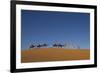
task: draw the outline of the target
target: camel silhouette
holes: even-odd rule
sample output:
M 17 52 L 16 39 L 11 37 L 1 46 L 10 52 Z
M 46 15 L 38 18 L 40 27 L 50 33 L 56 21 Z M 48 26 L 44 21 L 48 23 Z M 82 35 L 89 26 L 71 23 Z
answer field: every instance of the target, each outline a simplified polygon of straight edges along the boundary
M 65 46 L 66 45 L 58 44 L 53 44 L 53 47 L 56 47 L 61 48 Z
M 32 46 L 31 44 L 29 48 L 34 48 L 36 46 L 32 44 Z

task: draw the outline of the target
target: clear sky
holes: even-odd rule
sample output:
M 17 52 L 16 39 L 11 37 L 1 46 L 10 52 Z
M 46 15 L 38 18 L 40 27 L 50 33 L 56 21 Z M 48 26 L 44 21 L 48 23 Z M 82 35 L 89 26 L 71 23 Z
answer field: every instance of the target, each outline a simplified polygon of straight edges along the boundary
M 63 43 L 70 42 L 68 43 L 73 43 L 80 46 L 82 48 L 90 48 L 90 14 L 88 13 L 83 13 L 67 12 L 60 12 L 46 11 L 42 11 L 26 10 L 21 10 L 21 48 L 23 49 L 27 49 L 29 47 L 30 43 L 46 43 L 50 45 L 54 43 L 55 42 Z

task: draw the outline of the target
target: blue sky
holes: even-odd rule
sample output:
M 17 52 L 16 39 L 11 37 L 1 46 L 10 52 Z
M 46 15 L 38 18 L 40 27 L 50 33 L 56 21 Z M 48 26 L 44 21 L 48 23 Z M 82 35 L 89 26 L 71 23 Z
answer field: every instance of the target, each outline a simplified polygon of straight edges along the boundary
M 88 13 L 82 13 L 68 12 L 64 12 L 42 11 L 26 10 L 21 10 L 21 48 L 24 49 L 28 48 L 31 42 L 32 43 L 46 43 L 50 45 L 54 43 L 55 42 L 64 43 L 68 42 L 72 42 L 78 45 L 82 48 L 90 48 L 90 14 Z

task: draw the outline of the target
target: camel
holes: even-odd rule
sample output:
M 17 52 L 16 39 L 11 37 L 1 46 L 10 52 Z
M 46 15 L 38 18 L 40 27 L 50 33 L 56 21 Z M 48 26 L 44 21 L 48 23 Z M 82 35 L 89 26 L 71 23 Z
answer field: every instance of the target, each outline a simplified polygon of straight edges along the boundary
M 29 48 L 34 48 L 36 46 L 32 44 L 32 46 L 31 44 Z
M 47 47 L 47 44 L 41 44 L 43 45 L 40 44 L 36 46 L 39 48 L 42 47 Z
M 53 47 L 56 47 L 61 48 L 65 46 L 66 45 L 58 44 L 53 44 Z
M 37 48 L 40 48 L 41 47 L 40 43 L 38 46 L 37 44 Z

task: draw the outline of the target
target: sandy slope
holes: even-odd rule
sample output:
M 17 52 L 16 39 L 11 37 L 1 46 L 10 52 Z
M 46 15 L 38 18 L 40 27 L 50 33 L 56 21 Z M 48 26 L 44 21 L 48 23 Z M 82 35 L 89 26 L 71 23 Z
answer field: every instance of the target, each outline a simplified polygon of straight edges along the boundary
M 71 49 L 57 48 L 36 48 L 36 49 L 22 50 L 21 55 L 21 60 L 22 64 L 24 62 L 38 62 L 53 61 L 58 61 L 73 60 L 85 60 L 90 58 L 90 50 L 84 49 L 78 49 L 74 50 L 76 49 Z

